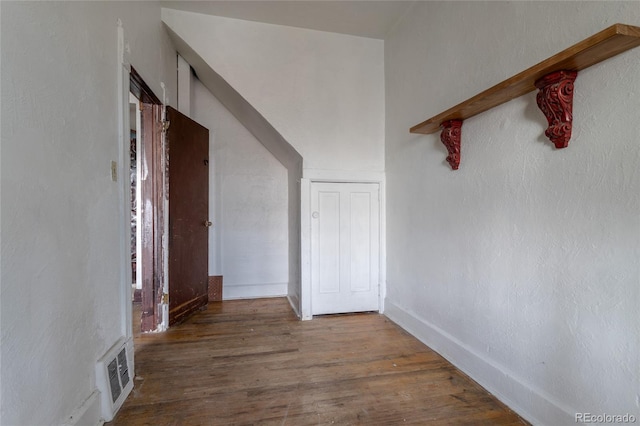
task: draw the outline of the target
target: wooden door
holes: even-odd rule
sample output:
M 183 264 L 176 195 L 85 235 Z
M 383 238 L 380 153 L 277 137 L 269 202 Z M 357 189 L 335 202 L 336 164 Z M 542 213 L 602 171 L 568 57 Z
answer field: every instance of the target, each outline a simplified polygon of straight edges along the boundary
M 208 144 L 209 137 L 207 129 L 170 107 L 166 107 L 166 119 L 169 123 L 166 133 L 166 139 L 168 150 L 168 187 L 169 209 L 168 250 L 169 324 L 171 325 L 186 319 L 189 315 L 207 304 L 208 300 L 207 284 L 208 266 Z
M 379 310 L 379 184 L 329 183 L 313 183 L 311 189 L 312 232 L 311 237 L 312 248 L 311 255 L 312 315 L 322 314 L 373 311 Z
M 142 300 L 141 331 L 151 331 L 158 330 L 158 326 L 162 323 L 162 312 L 158 308 L 161 303 L 164 278 L 163 274 L 163 258 L 164 254 L 161 237 L 164 232 L 163 186 L 162 162 L 163 158 L 161 126 L 161 118 L 162 106 L 158 103 L 153 103 L 154 99 L 146 99 L 141 96 L 141 130 L 142 138 L 140 156 L 141 165 L 139 182 L 141 194 L 138 212 L 139 221 L 138 226 L 141 236 L 141 247 L 137 257 L 137 267 L 141 270 L 142 282 Z M 132 68 L 132 76 L 137 75 Z

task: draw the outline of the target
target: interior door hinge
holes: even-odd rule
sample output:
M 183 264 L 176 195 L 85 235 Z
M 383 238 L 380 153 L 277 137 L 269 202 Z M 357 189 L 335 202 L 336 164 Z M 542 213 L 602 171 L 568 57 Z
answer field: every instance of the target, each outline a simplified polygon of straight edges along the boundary
M 167 293 L 163 293 L 162 296 L 161 303 L 164 304 L 168 304 L 169 302 L 169 295 Z
M 170 121 L 166 120 L 162 121 L 162 131 L 165 132 L 169 129 L 170 125 Z

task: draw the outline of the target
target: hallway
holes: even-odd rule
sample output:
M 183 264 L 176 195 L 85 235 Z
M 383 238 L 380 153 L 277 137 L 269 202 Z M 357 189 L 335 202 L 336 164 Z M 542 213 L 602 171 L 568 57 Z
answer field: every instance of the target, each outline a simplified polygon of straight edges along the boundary
M 111 425 L 129 425 L 328 424 L 381 424 L 521 425 L 525 422 L 457 369 L 382 315 L 368 314 L 326 316 L 303 322 L 296 319 L 285 298 L 224 301 L 209 304 L 208 308 L 163 334 L 135 335 L 135 388 Z

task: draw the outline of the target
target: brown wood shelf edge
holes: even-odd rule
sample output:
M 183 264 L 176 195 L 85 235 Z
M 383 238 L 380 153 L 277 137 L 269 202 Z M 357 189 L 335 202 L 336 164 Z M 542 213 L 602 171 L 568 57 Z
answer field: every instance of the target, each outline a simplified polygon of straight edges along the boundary
M 615 24 L 525 70 L 455 106 L 410 128 L 410 133 L 429 134 L 439 131 L 442 123 L 451 120 L 464 120 L 530 92 L 536 89 L 535 82 L 546 75 L 560 70 L 579 71 L 617 55 L 640 45 L 640 27 L 622 24 Z

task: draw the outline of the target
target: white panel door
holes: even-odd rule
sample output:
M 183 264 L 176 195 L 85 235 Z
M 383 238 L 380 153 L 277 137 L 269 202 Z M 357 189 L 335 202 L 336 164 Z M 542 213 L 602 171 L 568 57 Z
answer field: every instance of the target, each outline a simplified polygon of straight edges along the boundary
M 373 311 L 379 311 L 379 235 L 380 231 L 379 206 L 379 184 L 333 183 L 312 183 L 311 188 L 311 245 L 312 315 L 322 314 Z

